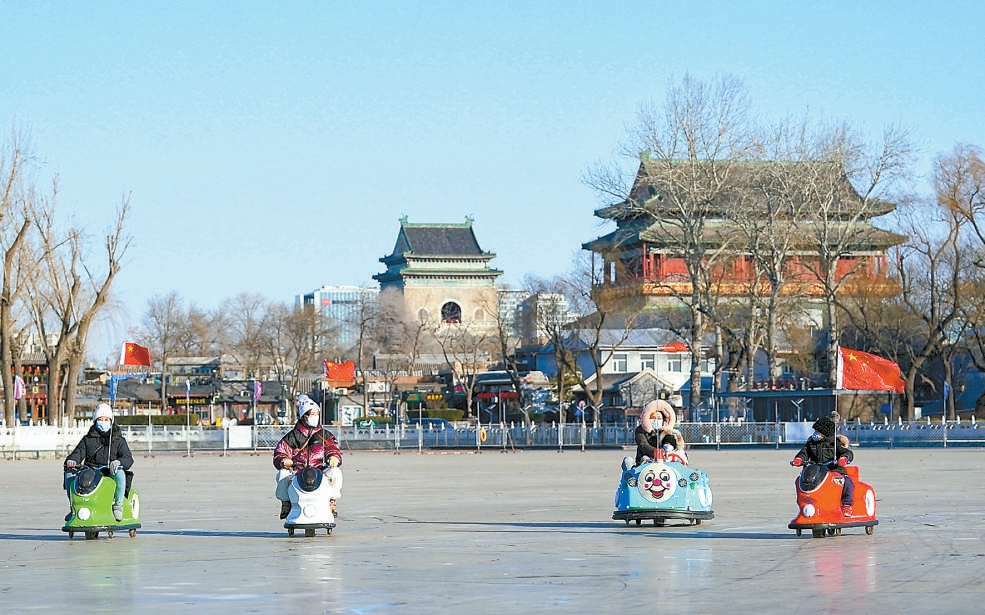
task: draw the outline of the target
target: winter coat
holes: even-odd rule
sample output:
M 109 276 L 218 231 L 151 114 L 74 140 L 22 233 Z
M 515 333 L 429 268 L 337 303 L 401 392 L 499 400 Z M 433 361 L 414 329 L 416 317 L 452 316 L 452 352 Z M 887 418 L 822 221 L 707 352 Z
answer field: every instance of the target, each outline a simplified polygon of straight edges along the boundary
M 114 422 L 108 432 L 101 432 L 94 423 L 86 434 L 66 459 L 93 468 L 98 468 L 109 465 L 111 461 L 118 460 L 124 470 L 128 471 L 133 463 L 133 457 L 129 447 L 118 425 Z
M 836 463 L 838 459 L 845 457 L 849 462 L 853 460 L 854 454 L 850 448 L 846 447 L 834 437 L 826 437 L 821 440 L 809 439 L 795 457 L 802 459 L 804 463 L 829 464 L 829 469 L 845 475 L 845 469 Z
M 341 467 L 342 461 L 342 456 L 333 434 L 322 426 L 311 428 L 302 421 L 298 421 L 294 428 L 283 437 L 275 448 L 273 456 L 273 466 L 279 470 L 283 468 L 283 464 L 286 459 L 291 459 L 293 463 L 293 469 L 298 470 L 308 467 L 323 469 L 328 466 L 328 458 L 335 457 Z
M 669 444 L 675 449 L 679 448 L 677 439 L 673 434 L 659 431 L 646 431 L 643 425 L 638 425 L 634 431 L 634 436 L 637 447 L 637 451 L 635 464 L 640 465 L 644 456 L 653 459 L 656 457 L 656 450 L 662 448 L 664 444 Z

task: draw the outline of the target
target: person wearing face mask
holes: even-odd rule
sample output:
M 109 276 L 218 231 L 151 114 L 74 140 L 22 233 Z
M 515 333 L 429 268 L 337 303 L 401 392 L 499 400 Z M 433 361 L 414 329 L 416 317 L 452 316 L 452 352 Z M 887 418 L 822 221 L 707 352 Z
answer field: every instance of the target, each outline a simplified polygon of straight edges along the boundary
M 93 423 L 88 432 L 68 456 L 64 463 L 66 490 L 68 486 L 70 477 L 82 466 L 90 467 L 99 471 L 106 476 L 112 477 L 116 484 L 112 510 L 114 518 L 118 521 L 122 520 L 122 505 L 125 496 L 129 491 L 133 476 L 130 470 L 133 463 L 133 457 L 129 447 L 119 427 L 115 422 L 112 408 L 103 402 L 94 409 L 92 416 Z
M 830 417 L 822 417 L 811 426 L 815 431 L 790 463 L 794 466 L 800 466 L 811 463 L 825 465 L 829 471 L 839 474 L 843 477 L 842 496 L 842 513 L 844 517 L 850 517 L 854 514 L 852 505 L 854 492 L 854 483 L 845 470 L 845 466 L 853 460 L 854 453 L 848 446 L 847 438 L 836 437 L 836 425 Z
M 637 451 L 634 465 L 639 466 L 645 459 L 654 460 L 657 456 L 657 449 L 671 450 L 683 452 L 683 440 L 673 426 L 675 415 L 673 408 L 666 400 L 658 399 L 650 402 L 646 405 L 640 415 L 640 421 L 634 432 L 634 438 L 637 445 Z
M 297 401 L 298 420 L 293 429 L 284 436 L 273 450 L 273 465 L 277 470 L 275 495 L 281 503 L 280 519 L 286 518 L 292 509 L 288 493 L 288 486 L 295 473 L 305 468 L 312 467 L 332 475 L 341 490 L 341 474 L 342 456 L 333 433 L 321 425 L 321 407 L 306 395 L 300 394 Z M 333 514 L 337 513 L 336 503 L 333 498 L 331 505 Z

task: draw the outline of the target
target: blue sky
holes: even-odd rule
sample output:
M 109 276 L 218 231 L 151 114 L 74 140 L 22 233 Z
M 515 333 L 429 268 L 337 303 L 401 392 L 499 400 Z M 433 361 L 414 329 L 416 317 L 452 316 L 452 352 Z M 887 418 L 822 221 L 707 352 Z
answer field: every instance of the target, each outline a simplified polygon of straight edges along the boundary
M 963 141 L 985 146 L 985 3 L 977 2 L 537 2 L 33 2 L 0 0 L 0 127 L 5 142 L 14 128 L 28 133 L 39 160 L 38 183 L 59 177 L 59 207 L 100 237 L 124 193 L 132 193 L 134 241 L 116 286 L 117 313 L 100 331 L 111 348 L 138 322 L 150 297 L 174 290 L 205 309 L 246 290 L 284 301 L 325 284 L 370 284 L 393 246 L 401 215 L 413 222 L 459 222 L 472 215 L 480 244 L 514 286 L 528 273 L 544 277 L 569 271 L 582 243 L 608 230 L 592 214 L 601 201 L 580 179 L 592 164 L 612 159 L 643 102 L 663 100 L 667 85 L 687 73 L 705 81 L 728 73 L 743 80 L 756 112 L 763 120 L 802 115 L 849 122 L 876 138 L 890 124 L 907 128 L 920 151 L 916 170 L 925 175 L 934 156 Z

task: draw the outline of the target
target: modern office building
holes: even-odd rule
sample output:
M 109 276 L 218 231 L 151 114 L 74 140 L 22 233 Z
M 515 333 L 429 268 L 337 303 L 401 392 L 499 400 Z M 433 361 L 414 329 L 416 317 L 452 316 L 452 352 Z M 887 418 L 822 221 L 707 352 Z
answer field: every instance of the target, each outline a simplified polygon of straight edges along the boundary
M 358 341 L 360 312 L 364 307 L 375 305 L 379 292 L 377 288 L 367 288 L 355 286 L 330 286 L 326 285 L 310 293 L 297 296 L 296 301 L 297 305 L 313 306 L 338 329 L 338 345 L 343 348 L 351 347 Z

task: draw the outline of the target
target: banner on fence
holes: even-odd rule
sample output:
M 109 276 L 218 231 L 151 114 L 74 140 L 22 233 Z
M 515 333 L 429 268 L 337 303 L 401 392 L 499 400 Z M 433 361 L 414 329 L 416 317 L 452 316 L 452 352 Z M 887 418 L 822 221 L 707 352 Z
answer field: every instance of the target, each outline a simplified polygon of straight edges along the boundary
M 231 449 L 245 449 L 252 448 L 252 426 L 241 426 L 237 425 L 228 427 L 228 447 Z

